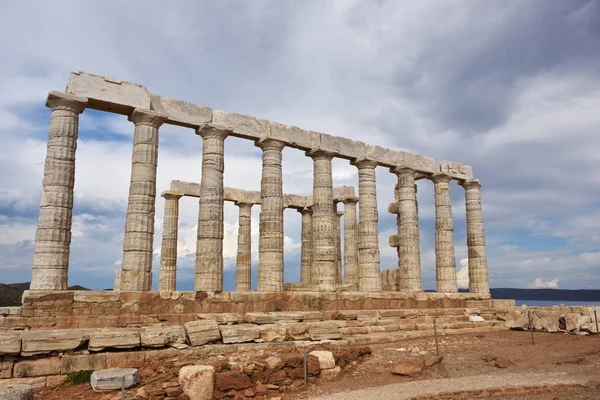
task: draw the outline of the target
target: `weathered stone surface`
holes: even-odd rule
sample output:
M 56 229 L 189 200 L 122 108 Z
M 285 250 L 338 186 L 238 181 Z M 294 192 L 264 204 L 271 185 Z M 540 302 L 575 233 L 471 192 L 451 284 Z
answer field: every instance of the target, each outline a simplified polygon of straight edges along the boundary
M 252 259 L 251 250 L 251 211 L 253 204 L 251 203 L 235 203 L 239 208 L 238 246 L 236 264 L 236 291 L 251 291 L 251 263 Z
M 422 372 L 423 368 L 423 364 L 415 362 L 407 361 L 402 361 L 394 364 L 391 369 L 392 374 L 399 375 L 408 376 L 413 377 L 418 375 Z
M 254 339 L 258 339 L 260 335 L 258 327 L 256 325 L 248 324 L 239 324 L 237 325 L 222 325 L 218 326 L 222 337 L 223 343 L 240 343 L 253 341 Z
M 2 332 L 0 332 L 0 355 L 15 355 L 21 353 L 21 338 L 17 334 Z
M 450 176 L 439 174 L 431 178 L 434 183 L 436 225 L 435 242 L 436 266 L 436 274 L 437 292 L 442 293 L 455 293 L 458 291 L 457 287 L 455 258 L 454 247 L 454 237 L 453 235 L 454 227 L 452 215 L 452 203 L 450 191 Z
M 323 378 L 329 380 L 334 379 L 338 377 L 341 371 L 341 367 L 340 366 L 336 366 L 336 367 L 328 369 L 322 369 L 320 375 Z
M 161 249 L 160 270 L 158 289 L 160 291 L 176 291 L 177 251 L 178 227 L 179 204 L 179 200 L 183 195 L 182 193 L 166 191 L 161 194 L 165 201 L 163 224 L 163 229 Z
M 195 366 L 186 366 L 180 369 L 179 376 L 179 382 L 184 393 L 192 400 L 213 400 L 215 371 L 213 366 L 207 365 L 197 365 Z
M 186 344 L 186 334 L 182 326 L 167 326 L 165 327 L 148 327 L 144 328 L 140 331 L 141 345 L 144 347 L 161 347 L 177 345 Z
M 151 96 L 152 109 L 167 116 L 167 122 L 173 124 L 197 129 L 199 127 L 206 123 L 212 122 L 212 110 L 208 107 L 199 106 L 188 102 L 176 99 L 153 95 Z
M 0 400 L 34 400 L 34 389 L 31 385 L 19 384 L 15 384 L 7 386 L 0 386 Z
M 201 313 L 196 315 L 197 320 L 210 320 L 215 321 L 219 324 L 234 324 L 243 321 L 242 315 L 237 313 Z
M 100 354 L 68 355 L 63 355 L 61 359 L 61 374 L 68 374 L 73 372 L 91 370 L 102 370 L 107 368 L 106 360 L 108 356 L 104 353 L 98 353 Z
M 121 389 L 123 376 L 125 379 L 125 388 L 129 388 L 137 385 L 140 381 L 140 374 L 138 369 L 132 368 L 113 368 L 93 372 L 91 376 L 91 386 L 95 392 L 100 392 L 110 390 Z
M 61 352 L 74 350 L 84 345 L 89 339 L 89 335 L 87 332 L 74 330 L 75 331 L 39 331 L 25 332 L 21 334 L 22 344 L 20 353 L 24 356 L 29 356 L 42 354 L 46 354 L 52 352 Z
M 274 316 L 271 314 L 259 312 L 249 312 L 251 313 L 246 313 L 244 316 L 244 320 L 249 323 L 260 324 L 272 324 L 275 320 Z
M 289 321 L 287 322 L 293 321 L 298 322 L 303 321 L 305 314 L 305 312 L 289 312 L 281 311 L 279 312 L 271 312 L 269 313 L 273 318 L 274 321 Z
M 221 334 L 216 321 L 212 320 L 202 320 L 200 321 L 194 321 L 186 323 L 184 327 L 189 343 L 193 346 L 200 346 L 209 343 L 213 343 L 221 339 Z
M 469 322 L 485 322 L 485 319 L 483 317 L 476 315 L 471 315 L 473 316 L 469 316 Z
M 328 351 L 311 351 L 309 354 L 314 356 L 318 358 L 319 360 L 321 370 L 326 369 L 330 369 L 335 367 L 335 360 L 332 352 Z
M 323 340 L 338 340 L 342 338 L 341 330 L 339 327 L 331 326 L 321 326 L 319 327 L 309 328 L 308 332 L 309 334 L 310 340 L 316 341 Z
M 89 335 L 89 342 L 88 349 L 91 351 L 100 351 L 106 348 L 112 348 L 125 349 L 139 347 L 141 343 L 140 338 L 140 334 L 138 330 L 124 329 L 106 329 L 108 330 L 91 331 Z
M 0 379 L 3 379 L 12 378 L 12 374 L 14 362 L 12 359 L 3 359 L 5 360 L 0 360 Z
M 20 378 L 53 375 L 57 375 L 61 373 L 61 361 L 60 357 L 49 357 L 47 358 L 42 358 L 31 360 L 24 360 L 16 362 L 13 369 L 13 377 Z
M 308 285 L 312 284 L 311 270 L 312 266 L 312 252 L 313 254 L 312 239 L 313 231 L 312 224 L 312 208 L 303 208 L 298 210 L 301 214 L 301 219 L 302 223 L 301 228 L 301 266 L 300 279 L 302 284 Z
M 252 382 L 250 378 L 244 373 L 240 371 L 225 371 L 220 373 L 216 374 L 215 387 L 216 389 L 224 392 L 231 389 L 239 390 L 248 388 L 252 386 Z
M 285 341 L 287 334 L 287 330 L 285 326 L 274 324 L 267 324 L 265 325 L 259 325 L 258 327 L 260 340 L 267 342 L 276 342 Z
M 473 174 L 472 167 L 467 165 L 463 165 L 458 163 L 444 160 L 440 161 L 440 171 L 445 174 L 457 179 L 464 180 L 468 180 L 473 179 Z

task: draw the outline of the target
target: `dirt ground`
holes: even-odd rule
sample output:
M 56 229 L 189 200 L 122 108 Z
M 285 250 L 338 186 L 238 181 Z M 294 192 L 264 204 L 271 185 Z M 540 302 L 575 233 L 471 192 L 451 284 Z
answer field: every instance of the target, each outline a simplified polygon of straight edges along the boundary
M 580 399 L 600 399 L 600 338 L 594 335 L 582 336 L 553 333 L 535 333 L 535 344 L 531 344 L 531 337 L 529 332 L 501 331 L 500 332 L 443 336 L 439 338 L 439 353 L 444 357 L 443 362 L 427 370 L 421 375 L 415 378 L 393 375 L 390 371 L 392 365 L 399 361 L 414 361 L 436 354 L 435 342 L 433 338 L 416 339 L 372 346 L 373 354 L 364 358 L 361 362 L 343 371 L 339 377 L 332 381 L 318 380 L 317 384 L 310 384 L 307 393 L 298 393 L 293 397 L 306 398 L 415 380 L 462 377 L 487 374 L 547 372 L 562 372 L 587 377 L 592 381 L 596 380 L 599 384 L 577 387 L 555 388 L 539 393 L 514 393 L 501 396 L 472 393 L 465 393 L 444 399 L 466 399 L 483 397 L 494 400 L 518 399 L 539 400 Z M 36 395 L 36 399 L 54 400 L 77 399 L 100 399 L 104 396 L 93 393 L 88 385 L 71 385 L 43 391 Z M 168 363 L 161 365 L 146 365 L 141 371 L 144 385 L 151 382 L 176 380 L 177 363 Z M 129 396 L 135 394 L 134 390 L 128 392 Z

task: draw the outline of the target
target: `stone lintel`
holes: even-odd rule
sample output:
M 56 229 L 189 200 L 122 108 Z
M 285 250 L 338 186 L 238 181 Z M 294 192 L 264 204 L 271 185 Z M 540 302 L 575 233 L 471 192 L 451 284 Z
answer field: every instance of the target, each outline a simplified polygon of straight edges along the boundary
M 450 161 L 442 160 L 440 163 L 440 172 L 450 176 L 457 180 L 468 180 L 473 179 L 473 170 L 472 166 L 462 164 Z

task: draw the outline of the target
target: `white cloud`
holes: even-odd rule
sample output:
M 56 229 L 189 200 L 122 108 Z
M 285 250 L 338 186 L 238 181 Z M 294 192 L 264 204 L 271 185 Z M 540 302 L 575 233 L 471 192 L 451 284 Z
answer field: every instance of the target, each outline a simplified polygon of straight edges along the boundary
M 558 287 L 559 279 L 548 280 L 544 278 L 537 278 L 527 287 L 537 289 L 542 288 L 546 288 L 557 289 Z
M 464 258 L 460 260 L 460 267 L 456 274 L 457 276 L 457 284 L 458 288 L 460 288 L 464 289 L 469 287 L 468 261 L 468 258 Z

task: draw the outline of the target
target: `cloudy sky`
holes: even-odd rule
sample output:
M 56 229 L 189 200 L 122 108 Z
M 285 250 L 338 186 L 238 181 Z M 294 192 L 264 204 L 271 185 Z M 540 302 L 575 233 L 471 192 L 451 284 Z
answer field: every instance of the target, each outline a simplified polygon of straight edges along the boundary
M 76 69 L 141 84 L 153 93 L 367 142 L 373 144 L 471 165 L 481 181 L 491 287 L 600 288 L 600 3 L 596 1 L 525 0 L 519 1 L 260 1 L 106 1 L 4 2 L 0 16 L 0 283 L 29 281 L 50 111 L 44 105 L 48 90 L 64 90 L 69 71 Z M 69 283 L 99 289 L 112 287 L 113 272 L 120 264 L 130 171 L 133 125 L 124 118 L 87 109 L 81 116 L 76 169 L 75 200 Z M 166 190 L 172 179 L 200 182 L 202 140 L 189 129 L 165 126 L 161 130 L 157 190 Z M 260 190 L 261 151 L 251 142 L 229 137 L 226 142 L 225 185 L 252 190 Z M 426 288 L 435 289 L 434 216 L 432 182 L 418 182 L 423 281 Z M 192 289 L 198 200 L 181 200 L 178 289 Z M 397 257 L 386 241 L 395 229 L 395 217 L 385 211 L 393 198 L 394 175 L 382 168 L 377 169 L 382 268 L 397 268 Z M 312 162 L 296 149 L 284 149 L 284 192 L 311 194 Z M 287 282 L 299 281 L 300 213 L 285 211 L 285 276 Z M 466 255 L 464 189 L 452 183 L 458 275 L 464 285 Z M 225 205 L 225 287 L 232 290 L 234 282 L 237 223 L 236 206 Z M 357 170 L 341 159 L 334 161 L 334 185 L 357 185 Z M 154 272 L 157 281 L 164 200 L 157 197 Z M 256 251 L 259 206 L 253 208 L 254 269 L 258 262 Z

